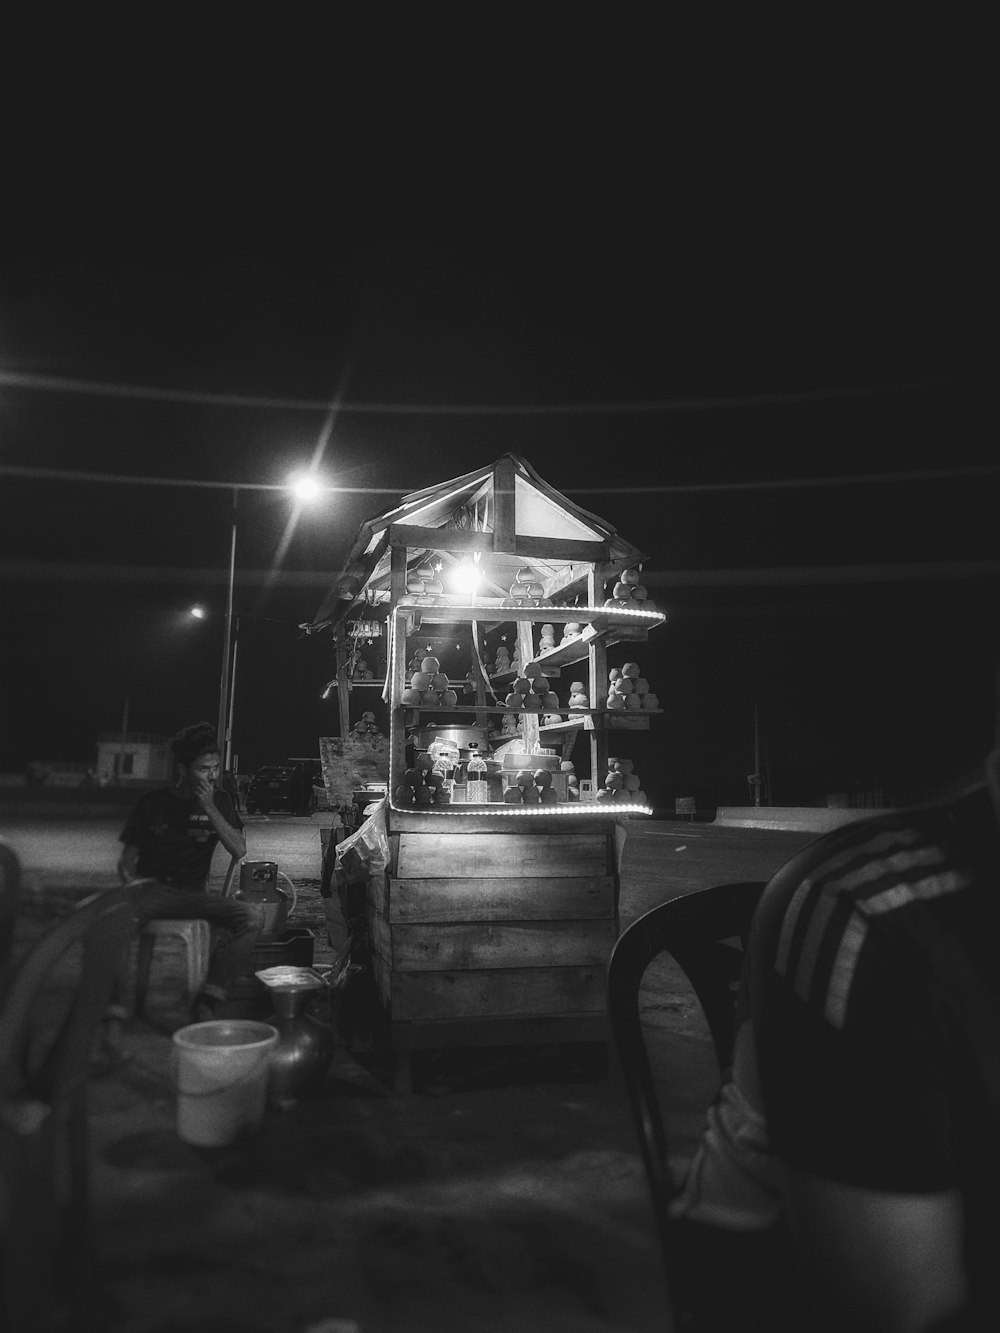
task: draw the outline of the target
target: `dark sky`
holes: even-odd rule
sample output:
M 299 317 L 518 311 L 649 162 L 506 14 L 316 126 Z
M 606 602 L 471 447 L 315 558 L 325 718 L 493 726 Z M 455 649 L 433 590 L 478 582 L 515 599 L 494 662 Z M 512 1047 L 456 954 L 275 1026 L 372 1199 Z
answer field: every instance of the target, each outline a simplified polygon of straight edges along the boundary
M 933 784 L 966 769 L 989 744 L 997 634 L 996 218 L 992 208 L 998 106 L 985 32 L 778 25 L 668 33 L 638 7 L 589 21 L 586 6 L 369 6 L 269 7 L 184 18 L 171 9 L 22 26 L 7 43 L 0 381 L 2 462 L 10 468 L 239 483 L 278 483 L 324 439 L 323 403 L 342 398 L 324 446 L 323 473 L 346 490 L 300 518 L 270 584 L 290 508 L 280 492 L 241 493 L 237 607 L 243 614 L 234 732 L 243 767 L 315 750 L 315 737 L 335 730 L 335 706 L 318 698 L 333 668 L 326 637 L 299 638 L 362 522 L 406 493 L 514 452 L 648 553 L 648 584 L 672 618 L 647 657 L 668 712 L 640 748 L 660 800 L 694 791 L 742 801 L 753 759 L 753 703 L 764 718 L 775 799 L 804 799 L 854 783 Z M 133 728 L 163 732 L 216 711 L 228 532 L 226 492 L 7 475 L 3 482 L 3 771 L 35 758 L 90 758 L 95 733 L 119 726 L 126 696 Z M 199 626 L 182 618 L 194 598 L 215 613 Z M 132 386 L 146 396 L 82 392 L 83 385 Z M 851 484 L 748 485 L 851 476 Z

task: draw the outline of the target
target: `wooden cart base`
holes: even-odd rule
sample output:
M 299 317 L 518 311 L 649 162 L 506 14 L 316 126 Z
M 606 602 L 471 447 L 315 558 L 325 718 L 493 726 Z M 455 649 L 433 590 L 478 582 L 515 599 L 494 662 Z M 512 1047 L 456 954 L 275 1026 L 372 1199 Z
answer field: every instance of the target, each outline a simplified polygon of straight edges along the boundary
M 393 1087 L 397 1093 L 410 1093 L 413 1088 L 413 1053 L 417 1051 L 495 1046 L 541 1046 L 568 1043 L 597 1043 L 609 1045 L 610 1031 L 605 1013 L 580 1015 L 538 1016 L 513 1019 L 467 1020 L 416 1022 L 395 1022 L 391 1024 L 391 1046 L 395 1058 Z
M 624 831 L 620 821 L 599 815 L 510 819 L 484 813 L 456 819 L 391 810 L 388 823 L 390 865 L 368 885 L 365 914 L 374 974 L 397 1067 L 395 1085 L 400 1091 L 412 1086 L 412 1051 L 440 1048 L 606 1042 L 606 964 L 618 932 L 619 864 Z

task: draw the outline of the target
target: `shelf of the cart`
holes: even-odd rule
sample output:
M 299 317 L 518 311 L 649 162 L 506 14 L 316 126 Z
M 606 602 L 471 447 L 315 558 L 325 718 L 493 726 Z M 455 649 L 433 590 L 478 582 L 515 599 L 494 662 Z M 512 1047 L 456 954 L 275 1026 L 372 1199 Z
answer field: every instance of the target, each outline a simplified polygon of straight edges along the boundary
M 454 690 L 462 696 L 469 692 L 466 688 L 468 684 L 468 678 L 457 680 L 449 680 L 447 687 L 441 687 Z M 407 668 L 407 676 L 411 674 L 409 668 Z
M 633 720 L 642 720 L 650 716 L 662 714 L 663 709 L 617 710 L 602 708 L 555 708 L 544 710 L 520 710 L 514 707 L 473 704 L 449 706 L 441 705 L 399 705 L 410 715 L 481 713 L 524 716 L 528 715 L 537 717 L 541 726 L 543 717 L 557 713 L 568 715 L 568 719 L 558 724 L 549 724 L 542 729 L 551 729 L 590 726 L 592 717 L 604 717 L 612 726 Z
M 497 598 L 481 605 L 441 599 L 441 604 L 430 606 L 415 605 L 403 597 L 397 605 L 396 614 L 415 618 L 415 630 L 422 624 L 448 624 L 472 620 L 500 624 L 508 622 L 550 623 L 554 624 L 585 623 L 587 627 L 575 642 L 581 641 L 589 634 L 604 633 L 609 629 L 636 629 L 647 631 L 663 623 L 667 619 L 664 614 L 651 608 L 599 607 L 504 605 Z
M 532 658 L 547 678 L 559 677 L 562 668 L 587 659 L 590 648 L 601 643 L 607 648 L 621 642 L 644 642 L 648 640 L 649 629 L 645 626 L 602 626 L 596 621 L 581 633 Z M 491 683 L 501 685 L 511 682 L 518 673 L 512 670 L 491 676 Z
M 429 714 L 456 714 L 479 713 L 504 714 L 514 711 L 503 706 L 480 704 L 474 702 L 466 704 L 462 703 L 454 705 L 414 705 L 403 703 L 399 705 L 409 713 L 416 715 Z
M 663 712 L 658 709 L 644 709 L 639 711 L 606 710 L 602 712 L 603 723 L 596 722 L 593 716 L 586 718 L 584 724 L 586 730 L 595 730 L 600 725 L 609 730 L 644 730 L 649 728 L 649 718 Z
M 560 734 L 566 734 L 581 730 L 584 725 L 584 718 L 574 718 L 557 723 L 540 725 L 539 735 L 550 737 Z

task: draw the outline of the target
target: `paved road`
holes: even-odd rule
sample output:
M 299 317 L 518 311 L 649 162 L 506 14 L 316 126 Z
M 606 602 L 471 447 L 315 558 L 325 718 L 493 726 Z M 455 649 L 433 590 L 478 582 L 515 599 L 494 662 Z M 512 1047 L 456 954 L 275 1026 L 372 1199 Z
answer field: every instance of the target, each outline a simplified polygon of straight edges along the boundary
M 623 925 L 665 899 L 720 883 L 768 878 L 786 859 L 817 836 L 811 833 L 756 829 L 738 829 L 678 821 L 632 822 L 626 840 L 622 876 L 621 913 Z
M 0 832 L 16 851 L 25 867 L 37 871 L 52 870 L 67 871 L 77 867 L 92 872 L 106 868 L 113 873 L 120 850 L 118 836 L 124 823 L 124 818 L 77 819 L 51 816 L 5 820 Z M 265 817 L 246 817 L 248 856 L 255 860 L 273 860 L 293 879 L 318 879 L 321 872 L 321 818 Z M 221 878 L 229 861 L 221 849 L 215 857 L 213 878 Z
M 721 828 L 708 824 L 633 820 L 628 828 L 623 867 L 621 908 L 623 924 L 668 897 L 717 883 L 766 878 L 792 853 L 816 835 L 769 830 Z M 114 870 L 119 851 L 120 818 L 78 819 L 52 817 L 6 820 L 2 832 L 30 871 Z M 321 814 L 311 818 L 288 816 L 246 817 L 248 856 L 256 860 L 273 860 L 292 880 L 318 880 L 321 870 L 321 826 L 327 822 Z M 213 880 L 221 880 L 227 864 L 224 852 L 217 852 Z

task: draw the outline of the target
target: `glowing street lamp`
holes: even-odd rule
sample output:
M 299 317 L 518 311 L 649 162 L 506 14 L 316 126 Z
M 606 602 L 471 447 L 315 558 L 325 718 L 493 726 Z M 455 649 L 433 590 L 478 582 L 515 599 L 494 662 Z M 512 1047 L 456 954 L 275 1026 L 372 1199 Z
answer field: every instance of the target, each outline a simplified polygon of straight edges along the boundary
M 189 607 L 189 614 L 193 619 L 202 620 L 206 618 L 207 614 L 206 608 L 198 603 Z
M 287 484 L 290 492 L 301 502 L 308 503 L 317 499 L 322 492 L 322 487 L 315 475 L 307 473 L 301 473 L 290 476 Z

